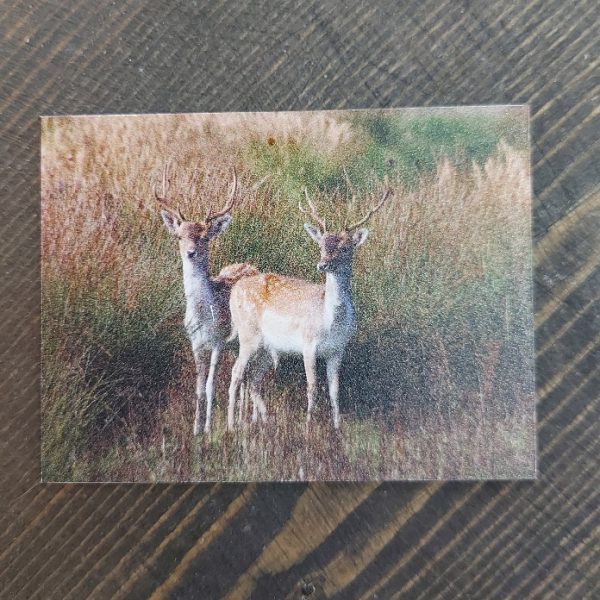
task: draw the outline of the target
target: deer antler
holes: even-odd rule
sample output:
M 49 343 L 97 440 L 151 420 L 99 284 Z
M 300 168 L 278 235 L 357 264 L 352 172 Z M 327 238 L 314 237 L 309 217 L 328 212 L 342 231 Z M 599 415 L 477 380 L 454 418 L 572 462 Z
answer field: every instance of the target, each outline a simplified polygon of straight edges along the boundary
M 169 181 L 168 175 L 169 163 L 167 163 L 163 169 L 162 182 L 162 196 L 159 195 L 156 189 L 156 186 L 154 186 L 154 194 L 157 201 L 161 204 L 162 208 L 178 218 L 181 221 L 186 221 L 186 220 L 182 213 L 180 208 L 174 209 L 171 207 L 169 205 L 166 198 Z
M 212 204 L 209 208 L 205 220 L 206 224 L 207 223 L 230 212 L 235 204 L 238 185 L 238 181 L 237 174 L 235 167 L 233 167 L 233 176 L 232 189 L 229 196 L 228 200 L 224 208 L 216 213 L 212 213 Z
M 388 184 L 387 176 L 384 181 L 385 186 L 385 190 L 381 199 L 377 205 L 371 207 L 366 215 L 362 219 L 357 222 L 350 225 L 345 225 L 344 229 L 349 232 L 359 227 L 367 222 L 371 217 L 374 214 L 381 208 L 388 198 L 392 195 L 392 191 Z
M 324 233 L 326 230 L 326 223 L 324 219 L 320 217 L 317 210 L 315 206 L 309 197 L 308 192 L 305 186 L 304 191 L 306 200 L 310 208 L 310 216 L 321 226 Z M 304 214 L 309 214 L 307 210 L 302 207 L 302 204 L 300 200 L 299 205 L 299 210 Z

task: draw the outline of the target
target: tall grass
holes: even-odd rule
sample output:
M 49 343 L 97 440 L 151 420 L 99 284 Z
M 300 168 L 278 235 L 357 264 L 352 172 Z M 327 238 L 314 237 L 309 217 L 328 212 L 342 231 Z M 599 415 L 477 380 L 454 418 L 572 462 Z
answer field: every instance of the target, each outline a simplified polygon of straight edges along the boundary
M 530 197 L 525 112 L 520 110 L 475 116 L 456 111 L 166 116 L 44 119 L 42 134 L 42 324 L 43 328 L 42 471 L 46 480 L 335 479 L 532 476 L 534 464 L 531 300 L 530 295 Z M 332 431 L 325 387 L 320 390 L 315 426 L 307 437 L 304 426 L 305 394 L 301 360 L 289 356 L 264 386 L 271 419 L 267 427 L 244 426 L 232 436 L 224 431 L 224 407 L 234 345 L 220 367 L 212 436 L 192 440 L 194 368 L 182 325 L 184 304 L 178 255 L 157 214 L 153 193 L 165 162 L 170 162 L 170 195 L 188 215 L 202 216 L 210 203 L 226 196 L 230 165 L 235 163 L 245 190 L 232 226 L 212 247 L 211 266 L 216 271 L 229 262 L 249 261 L 257 267 L 318 281 L 316 248 L 305 234 L 297 204 L 305 184 L 333 227 L 358 215 L 381 193 L 385 174 L 396 193 L 371 222 L 368 242 L 357 254 L 352 284 L 360 329 L 347 350 L 342 375 L 342 430 Z M 255 193 L 248 192 L 253 183 L 268 174 L 268 182 Z

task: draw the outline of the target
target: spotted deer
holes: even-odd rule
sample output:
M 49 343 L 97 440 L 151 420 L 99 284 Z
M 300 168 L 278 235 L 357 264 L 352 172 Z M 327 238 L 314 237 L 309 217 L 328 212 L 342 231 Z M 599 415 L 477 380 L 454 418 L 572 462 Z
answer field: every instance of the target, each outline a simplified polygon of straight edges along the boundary
M 220 211 L 213 212 L 211 206 L 202 221 L 192 221 L 185 218 L 179 208 L 175 209 L 169 206 L 166 196 L 168 183 L 167 168 L 164 169 L 161 196 L 155 191 L 155 197 L 161 207 L 162 220 L 170 233 L 178 242 L 183 270 L 183 281 L 186 303 L 184 324 L 191 343 L 197 372 L 194 435 L 198 435 L 200 431 L 200 412 L 202 400 L 206 400 L 206 414 L 204 432 L 210 432 L 212 408 L 215 390 L 215 373 L 220 355 L 231 332 L 231 322 L 229 306 L 230 291 L 234 283 L 245 277 L 257 275 L 259 270 L 245 263 L 227 265 L 216 277 L 211 277 L 209 270 L 209 243 L 228 228 L 231 222 L 238 189 L 237 175 L 234 168 L 232 187 L 228 200 Z
M 383 205 L 392 193 L 386 182 L 385 191 L 377 206 L 372 206 L 365 217 L 335 233 L 327 231 L 326 223 L 304 190 L 311 217 L 319 226 L 307 223 L 303 226 L 307 233 L 319 246 L 321 256 L 316 269 L 325 275 L 325 285 L 270 273 L 253 275 L 239 280 L 232 288 L 230 302 L 233 330 L 239 335 L 239 354 L 232 371 L 228 407 L 228 428 L 232 430 L 236 397 L 250 360 L 255 364 L 255 372 L 250 379 L 250 398 L 263 414 L 264 406 L 260 396 L 261 379 L 273 363 L 276 368 L 280 353 L 295 353 L 303 356 L 307 385 L 308 404 L 305 423 L 309 426 L 317 389 L 316 364 L 317 357 L 323 357 L 326 361 L 328 385 L 334 427 L 338 429 L 340 422 L 338 402 L 339 384 L 339 373 L 345 348 L 356 329 L 356 317 L 350 289 L 354 252 L 367 238 L 368 230 L 362 227 Z M 300 205 L 301 212 L 308 214 L 307 210 Z

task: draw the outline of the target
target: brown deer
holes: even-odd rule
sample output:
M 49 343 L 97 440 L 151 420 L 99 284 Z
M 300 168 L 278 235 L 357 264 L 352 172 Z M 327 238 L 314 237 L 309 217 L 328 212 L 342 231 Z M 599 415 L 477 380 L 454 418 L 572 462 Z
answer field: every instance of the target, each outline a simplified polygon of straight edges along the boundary
M 206 399 L 206 415 L 204 431 L 210 432 L 212 406 L 215 389 L 214 378 L 218 361 L 225 344 L 231 333 L 231 322 L 229 306 L 229 296 L 232 285 L 244 277 L 258 274 L 258 270 L 246 263 L 228 265 L 215 277 L 211 277 L 209 270 L 209 242 L 226 230 L 232 220 L 231 212 L 235 204 L 238 188 L 237 176 L 234 168 L 232 187 L 228 200 L 220 211 L 214 212 L 210 207 L 203 221 L 190 221 L 183 216 L 180 208 L 174 209 L 169 206 L 166 196 L 168 183 L 167 166 L 163 172 L 162 196 L 155 191 L 155 196 L 161 207 L 161 216 L 168 230 L 178 242 L 183 268 L 183 280 L 186 303 L 184 324 L 192 346 L 197 372 L 194 435 L 200 433 L 200 404 Z
M 318 271 L 325 274 L 325 285 L 270 273 L 253 275 L 239 280 L 232 288 L 230 302 L 233 330 L 239 335 L 239 355 L 233 367 L 229 392 L 228 415 L 228 429 L 232 429 L 236 397 L 249 361 L 255 358 L 256 370 L 250 381 L 250 397 L 264 416 L 264 405 L 260 397 L 260 383 L 272 361 L 276 368 L 280 353 L 297 353 L 303 356 L 307 385 L 308 400 L 306 422 L 308 428 L 316 394 L 316 359 L 321 356 L 326 360 L 328 384 L 334 427 L 338 428 L 340 422 L 338 400 L 340 367 L 346 346 L 357 326 L 350 285 L 354 251 L 367 240 L 368 230 L 361 227 L 380 209 L 391 194 L 386 180 L 385 192 L 377 205 L 371 207 L 365 217 L 336 233 L 328 232 L 325 222 L 304 190 L 310 214 L 319 227 L 306 223 L 304 227 L 309 236 L 319 245 L 320 261 L 317 266 Z M 300 205 L 300 211 L 306 214 L 307 210 Z

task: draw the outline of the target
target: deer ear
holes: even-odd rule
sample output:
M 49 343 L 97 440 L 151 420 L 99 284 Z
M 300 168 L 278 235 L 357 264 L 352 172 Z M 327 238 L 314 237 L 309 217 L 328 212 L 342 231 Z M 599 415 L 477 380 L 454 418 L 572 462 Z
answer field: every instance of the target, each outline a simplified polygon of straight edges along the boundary
M 170 212 L 165 210 L 161 210 L 161 216 L 164 223 L 171 234 L 175 234 L 181 222 Z
M 317 243 L 319 243 L 322 237 L 322 234 L 319 229 L 312 225 L 305 222 L 304 227 L 309 236 Z
M 352 239 L 354 246 L 357 247 L 363 244 L 366 240 L 368 236 L 368 229 L 364 228 L 360 228 L 362 229 L 359 229 L 353 234 Z
M 232 218 L 231 214 L 227 213 L 225 215 L 218 217 L 211 221 L 208 227 L 207 236 L 209 240 L 217 236 L 225 230 L 231 224 Z

